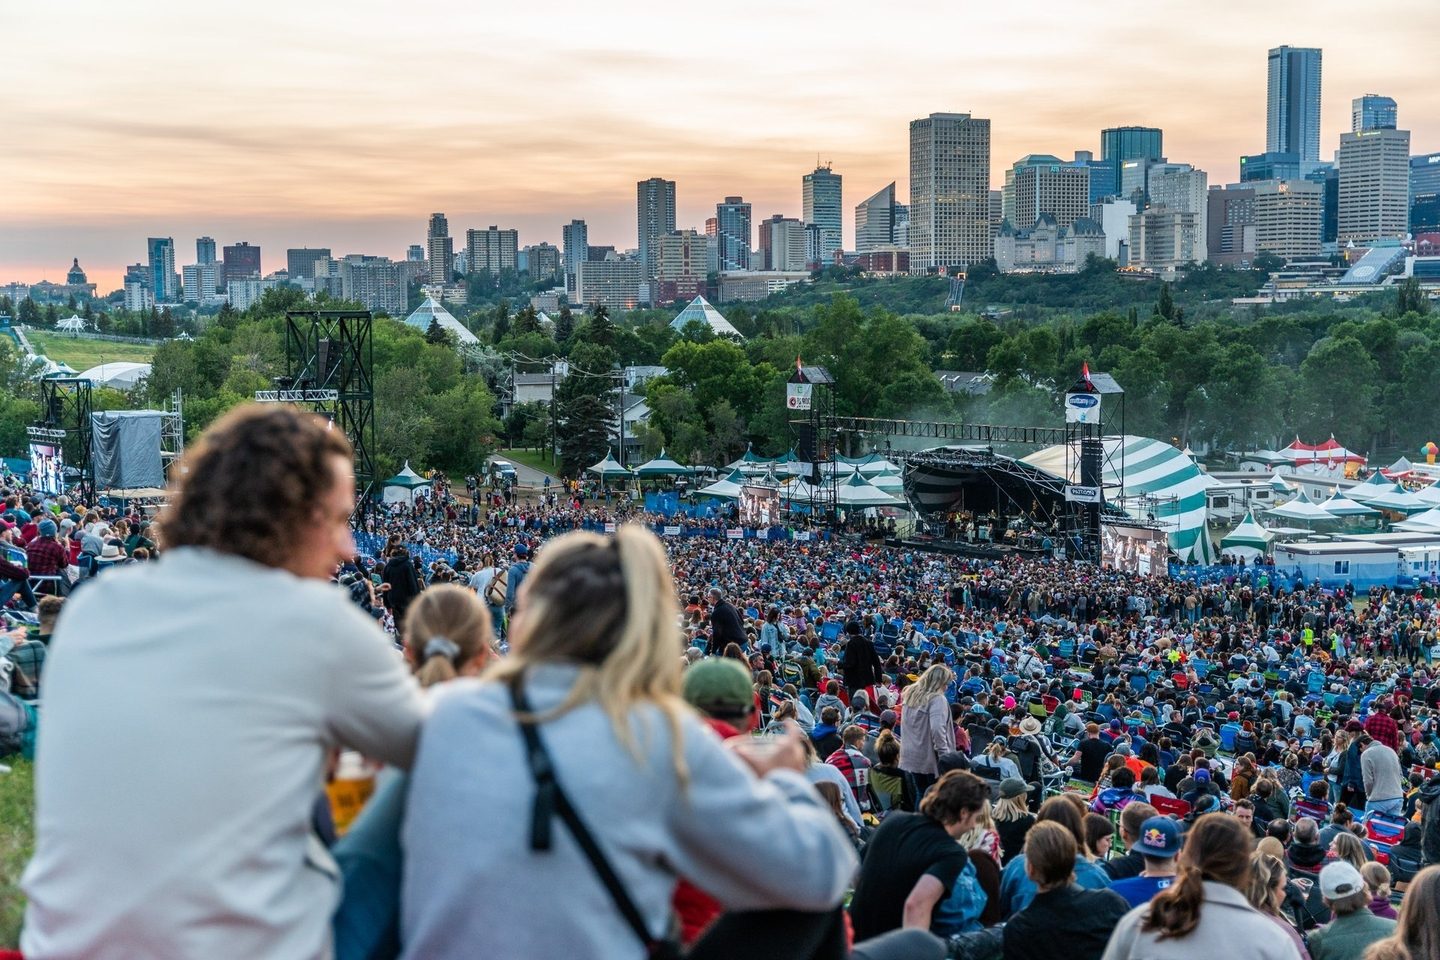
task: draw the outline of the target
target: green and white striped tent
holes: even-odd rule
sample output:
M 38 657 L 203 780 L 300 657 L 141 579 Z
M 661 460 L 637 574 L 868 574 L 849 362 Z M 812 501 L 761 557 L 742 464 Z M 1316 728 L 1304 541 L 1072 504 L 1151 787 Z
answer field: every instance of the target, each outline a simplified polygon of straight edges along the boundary
M 1221 551 L 1250 558 L 1268 553 L 1273 536 L 1266 528 L 1255 520 L 1252 512 L 1248 512 L 1235 529 L 1221 541 Z
M 1206 480 L 1194 461 L 1171 445 L 1155 439 L 1127 435 L 1104 439 L 1106 499 L 1131 515 L 1142 519 L 1153 512 L 1156 521 L 1166 530 L 1170 548 L 1184 561 L 1209 562 L 1213 557 L 1213 548 L 1206 534 Z M 1023 462 L 1057 477 L 1065 476 L 1066 453 L 1064 445 L 1056 445 L 1024 458 Z M 1124 476 L 1119 474 L 1123 448 Z M 1078 483 L 1078 477 L 1070 477 L 1067 482 Z M 1071 459 L 1078 465 L 1078 451 Z

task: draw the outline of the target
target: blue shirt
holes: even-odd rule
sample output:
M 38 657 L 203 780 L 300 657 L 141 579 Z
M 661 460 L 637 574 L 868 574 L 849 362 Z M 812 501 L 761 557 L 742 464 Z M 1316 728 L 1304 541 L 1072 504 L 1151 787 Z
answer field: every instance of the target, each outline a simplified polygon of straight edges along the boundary
M 1002 914 L 1008 918 L 1026 908 L 1037 894 L 1037 887 L 1025 872 L 1025 855 L 1021 853 L 1009 862 L 1003 870 L 1000 887 L 1000 905 Z M 1101 867 L 1077 854 L 1074 873 L 1075 881 L 1083 889 L 1104 889 L 1110 885 L 1110 879 Z
M 1109 888 L 1123 897 L 1132 908 L 1148 903 L 1158 892 L 1171 886 L 1177 878 L 1172 876 L 1162 877 L 1151 877 L 1138 876 L 1116 881 Z

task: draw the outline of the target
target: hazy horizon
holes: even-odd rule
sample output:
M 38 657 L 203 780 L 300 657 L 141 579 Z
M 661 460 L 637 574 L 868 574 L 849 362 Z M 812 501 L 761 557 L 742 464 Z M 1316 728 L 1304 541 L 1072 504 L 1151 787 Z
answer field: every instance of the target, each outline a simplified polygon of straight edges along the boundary
M 635 182 L 656 175 L 677 181 L 677 227 L 700 227 L 724 195 L 744 195 L 758 221 L 775 213 L 800 215 L 800 177 L 825 160 L 844 178 L 845 242 L 853 244 L 853 206 L 893 179 L 908 197 L 908 122 L 934 112 L 967 112 L 992 120 L 991 181 L 998 187 L 1009 164 L 1027 153 L 1098 152 L 1101 128 L 1133 124 L 1163 127 L 1167 157 L 1208 170 L 1211 185 L 1236 181 L 1240 154 L 1263 152 L 1266 50 L 1281 44 L 1324 48 L 1321 159 L 1330 159 L 1349 123 L 1351 98 L 1372 92 L 1395 97 L 1415 154 L 1440 150 L 1440 88 L 1423 78 L 1429 38 L 1440 35 L 1440 3 L 1386 0 L 1362 9 L 1338 0 L 1274 0 L 1262 13 L 1234 2 L 1200 6 L 1175 0 L 1038 0 L 1019 17 L 1009 6 L 974 9 L 923 0 L 886 19 L 861 4 L 734 3 L 723 20 L 645 0 L 621 0 L 604 7 L 564 2 L 533 16 L 528 9 L 479 10 L 358 0 L 339 8 L 253 3 L 172 11 L 79 0 L 61 7 L 4 7 L 0 19 L 12 53 L 7 149 L 0 151 L 0 283 L 62 279 L 75 256 L 104 294 L 118 287 L 125 264 L 144 260 L 146 236 L 174 237 L 177 267 L 194 261 L 197 236 L 261 245 L 266 272 L 284 267 L 286 247 L 308 246 L 403 257 L 408 244 L 422 242 L 430 213 L 445 212 L 459 251 L 467 227 L 518 227 L 521 245 L 560 241 L 560 225 L 576 218 L 589 222 L 591 243 L 635 247 Z

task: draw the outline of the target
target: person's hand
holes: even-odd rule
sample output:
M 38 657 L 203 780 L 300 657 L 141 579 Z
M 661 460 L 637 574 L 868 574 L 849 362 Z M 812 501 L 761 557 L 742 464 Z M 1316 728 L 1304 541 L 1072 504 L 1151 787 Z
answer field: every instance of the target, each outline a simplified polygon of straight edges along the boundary
M 740 756 L 758 776 L 763 777 L 774 770 L 787 769 L 802 773 L 806 766 L 806 753 L 801 739 L 804 735 L 797 724 L 792 721 L 785 721 L 783 733 L 758 738 L 747 736 L 736 737 L 726 741 L 726 745 Z

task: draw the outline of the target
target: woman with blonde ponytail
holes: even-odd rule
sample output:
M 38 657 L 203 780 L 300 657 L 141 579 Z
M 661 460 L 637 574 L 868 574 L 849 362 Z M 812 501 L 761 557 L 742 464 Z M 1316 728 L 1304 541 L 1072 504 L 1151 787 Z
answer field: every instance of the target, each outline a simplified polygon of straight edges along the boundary
M 471 592 L 455 585 L 441 584 L 422 592 L 407 611 L 403 632 L 406 653 L 414 667 L 417 680 L 424 689 L 465 675 L 477 675 L 491 656 L 492 623 L 487 607 Z
M 1228 814 L 1216 813 L 1201 816 L 1188 831 L 1180 857 L 1180 873 L 1175 883 L 1123 917 L 1112 935 L 1103 960 L 1191 960 L 1198 957 L 1224 957 L 1228 960 L 1298 960 L 1300 954 L 1291 938 L 1269 918 L 1252 906 L 1246 895 L 1252 881 L 1252 839 L 1247 826 Z
M 857 866 L 853 845 L 805 778 L 801 736 L 795 727 L 764 742 L 738 737 L 727 750 L 681 697 L 681 640 L 675 591 L 663 549 L 653 533 L 627 524 L 612 538 L 576 531 L 548 542 L 519 590 L 510 627 L 511 653 L 479 679 L 451 682 L 423 729 L 402 833 L 406 857 L 402 918 L 404 957 L 431 960 L 485 956 L 639 959 L 674 955 L 670 902 L 680 875 L 715 898 L 725 911 L 691 950 L 695 956 L 734 956 L 758 943 L 800 959 L 832 956 L 845 939 L 838 905 Z

